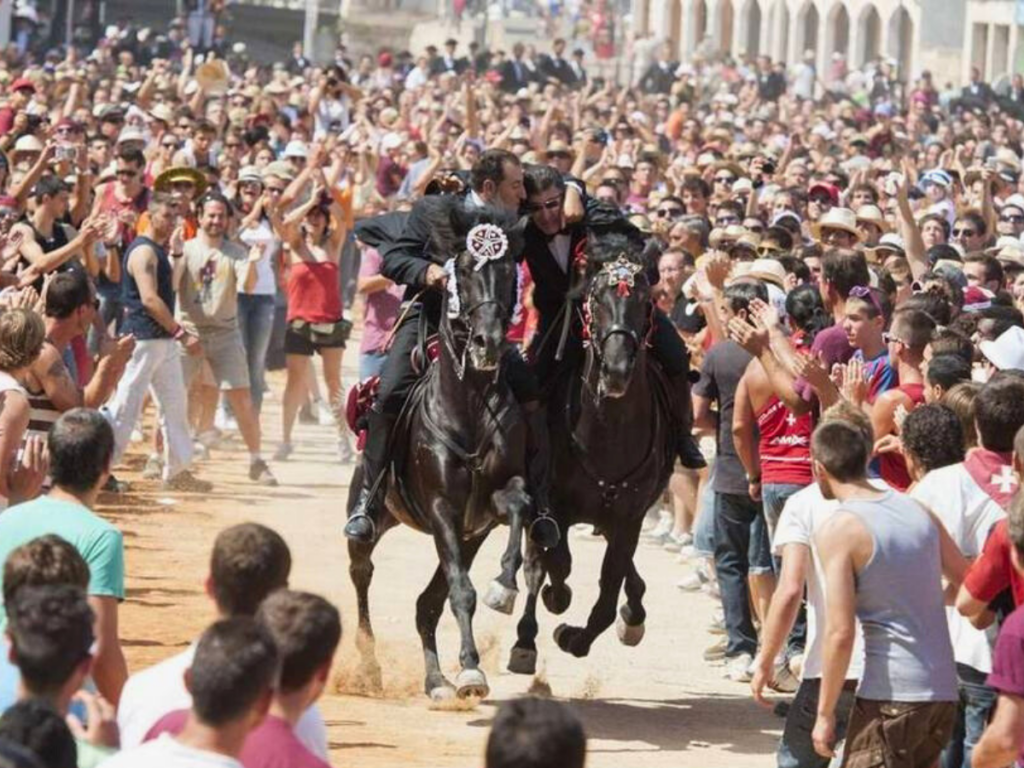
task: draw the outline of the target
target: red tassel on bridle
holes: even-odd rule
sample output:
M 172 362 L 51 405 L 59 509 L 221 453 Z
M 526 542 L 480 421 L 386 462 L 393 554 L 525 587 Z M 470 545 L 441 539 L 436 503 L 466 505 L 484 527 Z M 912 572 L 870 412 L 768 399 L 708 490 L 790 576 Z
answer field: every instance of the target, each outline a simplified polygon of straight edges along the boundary
M 617 293 L 618 297 L 622 298 L 626 298 L 630 295 L 631 291 L 629 283 L 625 280 L 621 280 L 618 284 L 617 289 Z

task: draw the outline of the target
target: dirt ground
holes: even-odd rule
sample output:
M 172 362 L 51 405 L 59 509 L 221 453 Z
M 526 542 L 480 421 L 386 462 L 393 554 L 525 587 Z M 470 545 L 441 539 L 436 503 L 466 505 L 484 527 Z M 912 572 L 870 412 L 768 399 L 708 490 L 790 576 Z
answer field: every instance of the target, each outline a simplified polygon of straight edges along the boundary
M 705 631 L 714 608 L 708 596 L 681 593 L 673 583 L 686 572 L 672 554 L 642 543 L 637 562 L 647 582 L 647 635 L 638 648 L 621 647 L 612 629 L 596 642 L 589 658 L 578 660 L 559 651 L 551 639 L 552 630 L 563 618 L 541 612 L 540 669 L 536 680 L 504 672 L 523 595 L 512 617 L 497 614 L 480 604 L 474 623 L 492 693 L 472 711 L 431 711 L 422 690 L 422 656 L 414 625 L 414 601 L 437 564 L 432 542 L 407 528 L 390 532 L 377 550 L 371 601 L 386 689 L 381 699 L 346 695 L 346 673 L 354 662 L 355 602 L 347 571 L 347 551 L 341 534 L 350 468 L 340 466 L 330 428 L 299 425 L 295 434 L 296 451 L 288 462 L 272 464 L 281 486 L 273 489 L 256 488 L 247 480 L 245 453 L 238 438 L 225 444 L 199 472 L 216 484 L 210 495 L 165 494 L 139 477 L 143 454 L 129 454 L 127 469 L 117 474 L 133 483 L 132 494 L 105 502 L 100 512 L 124 531 L 127 550 L 128 598 L 122 614 L 121 632 L 131 670 L 137 671 L 185 647 L 212 618 L 212 607 L 201 590 L 211 544 L 218 530 L 241 521 L 256 521 L 278 529 L 293 550 L 292 587 L 321 593 L 341 607 L 346 634 L 335 664 L 335 683 L 320 703 L 328 726 L 332 764 L 363 767 L 418 766 L 470 768 L 483 765 L 483 749 L 495 707 L 500 702 L 549 685 L 552 696 L 570 702 L 584 720 L 589 739 L 591 768 L 644 766 L 757 768 L 771 765 L 782 721 L 750 700 L 747 687 L 723 679 L 723 668 L 702 662 L 701 651 L 716 638 Z M 563 620 L 582 624 L 595 598 L 603 541 L 573 531 L 573 603 Z M 503 536 L 492 536 L 478 557 L 472 575 L 480 594 L 497 570 Z M 271 454 L 279 436 L 281 378 L 275 375 L 263 416 L 266 454 Z M 446 670 L 457 670 L 457 632 L 447 610 L 439 631 L 439 647 Z

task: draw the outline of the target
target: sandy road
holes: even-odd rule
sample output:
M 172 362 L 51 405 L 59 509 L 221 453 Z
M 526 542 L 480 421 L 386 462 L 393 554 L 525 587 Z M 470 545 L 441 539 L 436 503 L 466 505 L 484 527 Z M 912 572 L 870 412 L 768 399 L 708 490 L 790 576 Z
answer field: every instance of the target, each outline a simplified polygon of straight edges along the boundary
M 422 658 L 413 620 L 415 599 L 437 565 L 431 540 L 406 528 L 390 532 L 378 548 L 371 600 L 386 688 L 382 699 L 345 695 L 347 672 L 353 663 L 354 595 L 347 574 L 347 552 L 340 532 L 350 470 L 339 466 L 329 428 L 299 425 L 292 460 L 272 466 L 282 486 L 268 490 L 253 488 L 245 475 L 245 455 L 237 441 L 227 443 L 200 472 L 215 483 L 214 493 L 204 496 L 164 494 L 138 476 L 142 455 L 129 455 L 128 470 L 118 474 L 133 482 L 133 493 L 103 505 L 100 511 L 126 533 L 128 594 L 121 629 L 132 671 L 180 650 L 212 619 L 212 609 L 202 591 L 210 546 L 218 529 L 248 519 L 272 526 L 284 536 L 293 552 L 292 587 L 320 592 L 341 607 L 346 635 L 335 665 L 335 684 L 321 704 L 329 728 L 332 764 L 365 768 L 391 766 L 478 767 L 496 702 L 525 693 L 532 685 L 549 686 L 553 696 L 570 701 L 585 721 L 591 745 L 590 767 L 628 768 L 642 766 L 757 768 L 770 765 L 782 721 L 752 702 L 745 686 L 723 680 L 723 669 L 703 663 L 700 652 L 715 638 L 705 632 L 713 607 L 707 596 L 680 593 L 673 584 L 683 571 L 674 556 L 642 543 L 637 565 L 647 582 L 648 633 L 639 648 L 621 647 L 612 629 L 596 642 L 589 658 L 577 660 L 560 652 L 550 639 L 553 628 L 562 620 L 582 624 L 595 598 L 603 542 L 572 532 L 574 602 L 564 618 L 541 613 L 540 668 L 537 681 L 503 672 L 518 616 L 501 616 L 480 605 L 474 626 L 493 693 L 473 711 L 431 711 L 422 692 Z M 477 558 L 472 574 L 479 591 L 496 572 L 503 536 L 492 536 Z M 439 648 L 447 671 L 457 669 L 458 641 L 453 619 L 447 610 L 439 631 Z M 279 433 L 277 397 L 268 401 L 263 419 L 270 453 Z M 282 379 L 272 377 L 275 393 L 281 392 Z

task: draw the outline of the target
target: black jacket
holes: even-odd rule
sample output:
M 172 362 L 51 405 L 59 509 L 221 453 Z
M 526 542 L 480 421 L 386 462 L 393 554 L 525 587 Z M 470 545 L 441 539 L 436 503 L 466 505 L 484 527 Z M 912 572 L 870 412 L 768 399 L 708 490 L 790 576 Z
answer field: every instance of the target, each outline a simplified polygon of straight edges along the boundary
M 664 68 L 656 61 L 651 64 L 642 77 L 639 83 L 640 88 L 644 93 L 669 94 L 673 85 L 676 81 L 675 73 L 679 66 L 677 62 L 668 62 Z
M 572 86 L 576 84 L 576 76 L 571 65 L 568 61 L 561 57 L 557 58 L 549 55 L 544 55 L 541 60 L 541 71 L 545 78 L 553 78 L 565 85 Z
M 469 67 L 469 63 L 467 59 L 463 57 L 458 57 L 449 62 L 442 56 L 437 56 L 431 61 L 429 70 L 431 75 L 440 75 L 449 72 L 459 75 L 466 71 Z
M 513 60 L 510 59 L 503 62 L 500 69 L 501 79 L 500 86 L 501 90 L 507 93 L 516 93 L 519 89 L 527 87 L 530 81 L 531 71 L 521 60 L 519 63 L 519 71 L 517 75 L 515 64 Z

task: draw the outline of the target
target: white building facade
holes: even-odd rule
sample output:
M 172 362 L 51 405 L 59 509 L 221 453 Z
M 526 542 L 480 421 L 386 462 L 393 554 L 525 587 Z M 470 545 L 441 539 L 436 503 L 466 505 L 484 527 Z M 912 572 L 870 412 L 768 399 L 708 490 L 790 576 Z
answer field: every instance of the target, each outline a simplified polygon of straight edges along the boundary
M 819 73 L 826 71 L 834 53 L 842 53 L 851 66 L 857 67 L 880 56 L 898 61 L 903 75 L 913 77 L 925 69 L 932 70 L 938 85 L 965 80 L 972 64 L 977 64 L 990 82 L 1020 69 L 1017 62 L 1024 54 L 1020 23 L 1024 22 L 1024 0 L 633 0 L 634 31 L 670 41 L 680 61 L 690 60 L 706 37 L 711 39 L 702 46 L 733 54 L 763 54 L 791 64 L 801 60 L 806 51 L 813 51 Z

